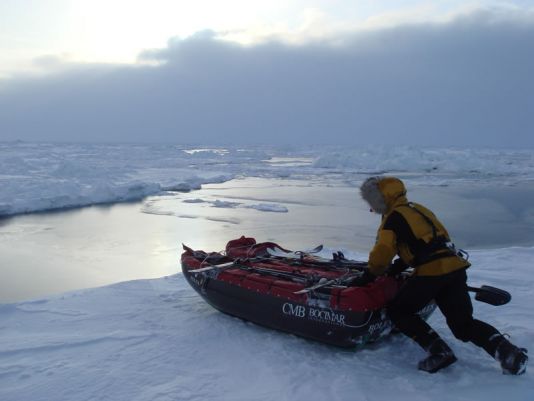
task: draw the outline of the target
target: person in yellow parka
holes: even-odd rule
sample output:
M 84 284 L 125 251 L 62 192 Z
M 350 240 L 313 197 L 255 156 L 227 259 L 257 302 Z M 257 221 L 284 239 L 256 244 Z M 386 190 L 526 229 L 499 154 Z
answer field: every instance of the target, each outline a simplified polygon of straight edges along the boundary
M 489 324 L 473 318 L 473 306 L 468 292 L 466 269 L 471 265 L 454 248 L 446 229 L 430 210 L 419 204 L 409 202 L 406 197 L 406 189 L 400 178 L 377 176 L 368 178 L 360 187 L 361 195 L 375 213 L 382 214 L 382 221 L 377 234 L 377 240 L 369 255 L 369 272 L 372 277 L 385 274 L 395 256 L 399 257 L 394 264 L 395 268 L 414 267 L 414 274 L 406 282 L 388 306 L 388 314 L 397 329 L 414 340 L 428 353 L 427 357 L 419 362 L 418 369 L 433 373 L 452 364 L 457 360 L 452 350 L 426 322 L 416 313 L 434 299 L 445 318 L 448 325 L 455 337 L 465 342 L 472 342 L 486 351 L 500 363 L 504 374 L 521 374 L 525 372 L 528 359 L 526 350 L 510 343 L 499 331 Z

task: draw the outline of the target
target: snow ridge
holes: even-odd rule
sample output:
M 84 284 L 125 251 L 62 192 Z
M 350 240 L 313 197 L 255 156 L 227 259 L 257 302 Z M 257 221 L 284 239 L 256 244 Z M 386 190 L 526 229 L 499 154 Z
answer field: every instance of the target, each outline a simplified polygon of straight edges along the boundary
M 0 142 L 0 216 L 104 203 L 131 201 L 168 191 L 189 191 L 201 188 L 203 184 L 224 182 L 239 176 L 290 177 L 296 179 L 326 174 L 351 183 L 360 182 L 366 175 L 385 173 L 405 174 L 411 185 L 448 185 L 452 182 L 481 182 L 498 179 L 500 183 L 512 185 L 524 181 L 534 181 L 534 150 L 436 149 L 421 149 L 408 147 L 318 148 L 281 149 L 271 148 L 197 148 L 175 145 L 103 144 L 67 144 L 12 142 Z M 281 208 L 258 206 L 258 210 L 284 212 Z

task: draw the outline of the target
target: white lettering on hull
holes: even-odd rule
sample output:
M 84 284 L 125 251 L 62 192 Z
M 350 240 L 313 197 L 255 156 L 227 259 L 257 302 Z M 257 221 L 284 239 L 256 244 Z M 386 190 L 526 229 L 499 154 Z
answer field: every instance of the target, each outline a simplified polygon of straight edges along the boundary
M 327 309 L 319 309 L 291 303 L 287 302 L 282 305 L 282 311 L 284 314 L 293 316 L 299 318 L 304 318 L 328 324 L 332 324 L 340 326 L 345 326 L 345 314 L 335 312 Z
M 385 320 L 369 325 L 368 332 L 371 335 L 375 333 L 376 332 L 381 333 L 386 330 L 390 331 L 392 327 L 392 324 L 390 320 Z
M 289 303 L 284 303 L 282 307 L 282 310 L 284 314 L 290 315 L 301 318 L 305 317 L 305 313 L 306 309 L 304 306 L 300 305 L 296 305 Z

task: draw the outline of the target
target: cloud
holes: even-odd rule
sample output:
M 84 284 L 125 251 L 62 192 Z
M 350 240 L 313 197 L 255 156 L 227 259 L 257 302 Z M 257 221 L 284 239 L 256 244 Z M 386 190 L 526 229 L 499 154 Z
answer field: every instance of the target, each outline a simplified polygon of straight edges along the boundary
M 534 78 L 534 19 L 531 14 L 508 9 L 474 11 L 439 23 L 421 23 L 344 33 L 296 44 L 273 40 L 247 46 L 223 40 L 216 32 L 206 31 L 185 39 L 171 39 L 166 48 L 145 51 L 139 56 L 142 63 L 136 66 L 72 65 L 64 69 L 56 69 L 46 77 L 13 79 L 0 84 L 0 131 L 6 139 L 86 141 L 157 141 L 191 143 L 317 143 L 362 144 L 374 143 L 451 146 L 534 146 Z

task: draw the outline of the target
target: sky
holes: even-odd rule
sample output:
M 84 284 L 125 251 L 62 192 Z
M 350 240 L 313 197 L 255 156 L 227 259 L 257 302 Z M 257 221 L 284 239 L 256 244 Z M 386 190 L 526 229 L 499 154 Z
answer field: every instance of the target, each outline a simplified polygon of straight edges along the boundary
M 122 0 L 1 0 L 0 5 L 0 140 L 91 142 L 159 142 L 216 144 L 301 143 L 354 145 L 379 143 L 397 145 L 534 148 L 534 1 L 439 1 L 395 0 L 263 1 L 239 0 L 218 1 Z

